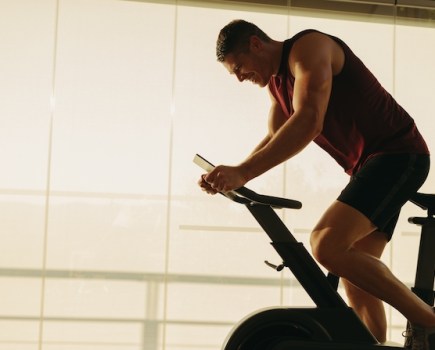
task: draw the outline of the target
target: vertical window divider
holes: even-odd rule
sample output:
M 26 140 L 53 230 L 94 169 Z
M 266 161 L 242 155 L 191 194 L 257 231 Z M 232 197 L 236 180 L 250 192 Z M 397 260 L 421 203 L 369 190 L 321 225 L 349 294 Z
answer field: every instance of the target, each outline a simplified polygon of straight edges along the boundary
M 39 319 L 38 342 L 38 350 L 42 350 L 44 333 L 45 301 L 47 265 L 48 228 L 49 224 L 50 203 L 51 181 L 51 175 L 53 135 L 53 129 L 55 109 L 56 76 L 57 60 L 58 35 L 59 15 L 59 0 L 55 0 L 54 9 L 54 26 L 53 45 L 52 68 L 51 93 L 50 100 L 50 110 L 48 132 L 47 168 L 46 186 L 45 193 L 45 200 L 44 223 L 42 249 L 41 283 L 40 294 L 40 312 Z

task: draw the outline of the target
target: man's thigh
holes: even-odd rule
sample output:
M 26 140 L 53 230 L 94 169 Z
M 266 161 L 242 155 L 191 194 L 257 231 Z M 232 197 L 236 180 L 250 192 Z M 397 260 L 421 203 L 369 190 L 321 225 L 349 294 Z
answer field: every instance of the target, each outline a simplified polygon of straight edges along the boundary
M 315 227 L 312 233 L 311 240 L 312 246 L 320 250 L 335 251 L 340 251 L 347 250 L 357 242 L 362 240 L 376 230 L 377 228 L 364 214 L 347 204 L 339 201 L 334 201 L 330 207 L 325 212 Z

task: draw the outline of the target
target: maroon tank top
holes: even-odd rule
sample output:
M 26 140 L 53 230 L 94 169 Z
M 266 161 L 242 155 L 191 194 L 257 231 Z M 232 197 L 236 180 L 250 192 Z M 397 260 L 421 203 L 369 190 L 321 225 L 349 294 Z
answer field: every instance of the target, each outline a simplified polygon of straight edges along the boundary
M 370 71 L 341 39 L 328 35 L 342 47 L 345 55 L 345 61 L 341 72 L 333 78 L 331 95 L 325 117 L 322 133 L 313 141 L 333 157 L 344 169 L 350 175 L 358 171 L 365 161 L 374 155 L 390 153 L 430 154 L 428 149 L 412 118 L 381 85 Z M 297 34 L 284 42 L 281 62 L 278 74 L 270 79 L 268 86 L 271 92 L 289 118 L 293 115 L 292 103 L 294 79 L 289 69 L 288 62 L 289 55 L 294 42 L 302 36 L 316 30 L 306 30 Z

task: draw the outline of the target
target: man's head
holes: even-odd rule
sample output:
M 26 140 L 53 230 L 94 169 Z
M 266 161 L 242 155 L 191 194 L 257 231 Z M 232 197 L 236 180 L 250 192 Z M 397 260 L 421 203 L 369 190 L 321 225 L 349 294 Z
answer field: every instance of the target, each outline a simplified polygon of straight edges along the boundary
M 243 52 L 245 53 L 249 51 L 250 39 L 252 36 L 256 36 L 260 39 L 266 42 L 272 41 L 270 37 L 254 24 L 243 20 L 234 20 L 221 29 L 218 37 L 216 47 L 216 55 L 219 62 L 224 62 L 226 56 L 229 54 L 237 55 L 239 53 Z
M 234 20 L 225 26 L 220 32 L 217 40 L 216 51 L 218 61 L 222 63 L 229 73 L 235 75 L 239 81 L 250 81 L 262 87 L 266 86 L 275 69 L 275 63 L 276 59 L 273 48 L 277 44 L 271 38 L 255 25 L 249 22 L 242 20 Z M 278 57 L 278 63 L 280 58 Z

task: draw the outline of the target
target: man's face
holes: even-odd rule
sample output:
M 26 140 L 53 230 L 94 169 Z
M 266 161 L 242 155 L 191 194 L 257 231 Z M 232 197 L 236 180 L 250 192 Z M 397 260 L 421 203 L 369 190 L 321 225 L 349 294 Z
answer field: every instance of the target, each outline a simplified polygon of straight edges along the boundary
M 262 87 L 266 86 L 270 78 L 266 76 L 264 66 L 262 63 L 261 51 L 258 46 L 252 45 L 252 41 L 251 43 L 249 51 L 234 54 L 230 54 L 226 55 L 223 63 L 224 67 L 228 70 L 230 74 L 234 74 L 240 82 L 246 81 L 247 80 Z

